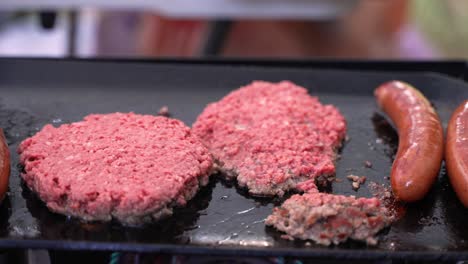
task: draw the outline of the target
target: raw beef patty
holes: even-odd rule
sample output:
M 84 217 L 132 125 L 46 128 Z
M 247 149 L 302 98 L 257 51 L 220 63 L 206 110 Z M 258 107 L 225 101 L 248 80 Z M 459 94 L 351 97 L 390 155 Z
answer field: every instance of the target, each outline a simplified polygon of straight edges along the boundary
M 246 187 L 251 194 L 261 196 L 281 196 L 287 191 L 301 188 L 301 186 L 315 187 L 316 182 L 326 183 L 334 176 L 335 172 L 334 162 L 337 149 L 345 136 L 346 130 L 345 119 L 334 106 L 321 104 L 316 97 L 310 96 L 305 89 L 287 81 L 276 83 L 257 81 L 230 93 L 218 102 L 208 105 L 193 125 L 193 132 L 201 138 L 203 142 L 214 156 L 219 167 L 227 178 L 236 177 L 239 185 Z
M 199 187 L 206 184 L 213 165 L 211 154 L 181 121 L 164 117 L 126 113 L 114 113 L 112 114 L 94 114 L 86 116 L 83 121 L 62 125 L 57 128 L 47 125 L 35 135 L 23 141 L 19 146 L 20 160 L 24 167 L 23 178 L 29 188 L 36 192 L 51 211 L 80 218 L 86 220 L 98 220 L 107 221 L 113 218 L 125 224 L 137 224 L 158 219 L 163 216 L 170 215 L 174 206 L 182 206 L 195 195 Z

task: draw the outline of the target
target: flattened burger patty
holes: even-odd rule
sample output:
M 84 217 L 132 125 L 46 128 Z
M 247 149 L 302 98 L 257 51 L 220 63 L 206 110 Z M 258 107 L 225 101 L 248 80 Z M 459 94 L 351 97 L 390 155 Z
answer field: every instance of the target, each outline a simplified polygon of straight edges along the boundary
M 217 164 L 227 177 L 236 177 L 239 185 L 247 187 L 250 193 L 254 195 L 264 196 L 283 195 L 286 191 L 300 188 L 299 184 L 313 187 L 317 181 L 328 181 L 335 173 L 334 163 L 336 151 L 345 136 L 346 130 L 345 119 L 333 105 L 322 105 L 317 98 L 309 95 L 306 89 L 287 81 L 276 83 L 257 81 L 251 84 L 232 92 L 218 102 L 208 105 L 193 125 L 193 132 L 202 139 L 204 143 L 215 157 Z
M 184 204 L 195 195 L 199 187 L 206 184 L 213 165 L 211 154 L 181 121 L 164 117 L 126 113 L 94 114 L 85 117 L 83 121 L 63 125 L 57 128 L 47 125 L 35 135 L 23 141 L 19 146 L 20 160 L 24 165 L 25 172 L 22 176 L 29 188 L 36 192 L 52 211 L 81 218 L 85 220 L 98 220 L 107 221 L 113 218 L 127 224 L 137 224 L 150 221 L 172 213 L 172 207 Z
M 345 241 L 350 238 L 356 240 L 360 240 L 372 245 L 377 243 L 375 236 L 379 231 L 390 224 L 393 219 L 385 208 L 377 198 L 356 198 L 353 196 L 346 196 L 315 192 L 312 192 L 301 195 L 294 195 L 283 203 L 280 207 L 274 208 L 273 213 L 266 220 L 266 224 L 274 227 L 286 233 L 293 238 L 297 238 L 305 240 L 313 240 L 322 245 L 338 244 Z

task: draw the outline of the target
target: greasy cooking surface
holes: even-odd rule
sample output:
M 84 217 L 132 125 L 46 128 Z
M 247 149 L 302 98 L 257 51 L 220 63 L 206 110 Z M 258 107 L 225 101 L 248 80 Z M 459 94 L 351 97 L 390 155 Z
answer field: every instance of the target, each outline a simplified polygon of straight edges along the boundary
M 456 199 L 443 170 L 436 185 L 425 200 L 408 207 L 405 216 L 380 235 L 381 243 L 375 248 L 368 248 L 363 244 L 353 242 L 331 248 L 281 240 L 281 233 L 264 226 L 263 222 L 277 200 L 251 198 L 230 183 L 214 178 L 185 209 L 179 209 L 172 218 L 152 225 L 136 228 L 123 227 L 117 224 L 86 224 L 51 213 L 20 181 L 16 149 L 20 141 L 34 133 L 46 123 L 60 123 L 80 120 L 89 113 L 128 112 L 155 113 L 164 105 L 168 106 L 171 114 L 190 125 L 207 103 L 217 100 L 233 89 L 257 79 L 271 81 L 290 80 L 308 88 L 312 95 L 318 95 L 323 103 L 331 103 L 337 106 L 347 119 L 349 140 L 344 147 L 337 165 L 337 178 L 342 181 L 333 183 L 332 193 L 370 197 L 369 182 L 376 182 L 389 186 L 388 174 L 397 145 L 396 133 L 380 115 L 372 93 L 375 86 L 392 79 L 401 79 L 415 85 L 433 102 L 443 121 L 445 127 L 451 112 L 462 100 L 468 98 L 468 86 L 462 82 L 436 75 L 419 73 L 379 73 L 302 69 L 269 68 L 236 66 L 185 65 L 96 62 L 34 61 L 0 60 L 0 126 L 4 127 L 12 155 L 12 172 L 8 197 L 0 208 L 0 246 L 9 246 L 102 249 L 156 250 L 198 253 L 236 253 L 232 249 L 242 249 L 241 253 L 274 255 L 279 254 L 344 257 L 403 256 L 406 251 L 418 251 L 421 257 L 462 256 L 468 257 L 468 212 Z M 346 177 L 350 174 L 367 176 L 367 182 L 355 193 Z M 372 168 L 364 166 L 365 161 L 370 161 Z

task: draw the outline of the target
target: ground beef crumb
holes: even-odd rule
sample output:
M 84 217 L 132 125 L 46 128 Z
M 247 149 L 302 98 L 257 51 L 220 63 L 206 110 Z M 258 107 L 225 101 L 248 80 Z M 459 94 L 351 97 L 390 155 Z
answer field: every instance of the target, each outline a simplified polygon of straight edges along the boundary
M 171 115 L 169 111 L 169 110 L 168 106 L 164 106 L 160 108 L 158 112 L 158 115 L 168 117 L 172 116 Z
M 355 191 L 356 191 L 360 188 L 361 184 L 364 184 L 366 180 L 366 177 L 364 176 L 349 175 L 348 174 L 347 179 L 351 181 L 352 186 Z

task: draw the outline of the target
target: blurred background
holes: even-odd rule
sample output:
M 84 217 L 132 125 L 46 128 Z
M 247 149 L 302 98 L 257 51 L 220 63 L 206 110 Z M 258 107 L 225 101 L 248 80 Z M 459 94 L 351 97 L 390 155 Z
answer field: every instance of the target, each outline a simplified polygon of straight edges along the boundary
M 225 57 L 298 58 L 361 58 L 384 59 L 443 59 L 468 58 L 468 0 L 397 0 L 387 1 L 365 0 L 191 0 L 152 1 L 138 0 L 131 1 L 79 0 L 68 1 L 50 0 L 1 0 L 0 5 L 0 56 L 75 57 L 188 57 L 220 56 Z

